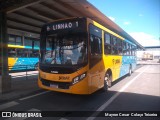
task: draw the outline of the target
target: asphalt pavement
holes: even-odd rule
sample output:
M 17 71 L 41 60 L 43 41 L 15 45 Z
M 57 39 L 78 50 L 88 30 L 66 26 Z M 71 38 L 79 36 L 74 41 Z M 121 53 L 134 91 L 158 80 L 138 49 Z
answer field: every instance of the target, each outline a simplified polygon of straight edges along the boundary
M 138 65 L 136 70 L 132 74 L 131 76 L 126 76 L 122 78 L 115 82 L 111 88 L 109 88 L 108 92 L 97 91 L 97 92 L 91 95 L 76 95 L 61 93 L 50 91 L 45 91 L 38 88 L 37 83 L 37 75 L 30 76 L 26 79 L 25 77 L 14 78 L 13 87 L 13 92 L 6 94 L 0 96 L 1 103 L 0 104 L 0 111 L 5 111 L 30 112 L 28 111 L 34 112 L 38 112 L 42 113 L 43 118 L 38 118 L 36 119 L 55 120 L 100 120 L 98 119 L 107 120 L 123 119 L 129 120 L 142 119 L 147 120 L 160 119 L 157 117 L 144 117 L 144 115 L 150 114 L 155 112 L 160 111 L 160 64 L 144 64 L 142 65 Z M 132 113 L 132 117 L 114 117 L 115 114 L 122 115 L 122 112 L 124 116 Z M 13 118 L 15 119 L 34 119 L 32 118 L 26 118 L 28 117 L 20 118 Z M 43 117 L 46 115 L 45 111 L 48 111 L 47 115 L 52 117 Z M 12 118 L 2 118 L 5 119 L 14 119 Z M 103 113 L 99 113 L 100 110 Z M 96 117 L 100 115 L 102 117 Z

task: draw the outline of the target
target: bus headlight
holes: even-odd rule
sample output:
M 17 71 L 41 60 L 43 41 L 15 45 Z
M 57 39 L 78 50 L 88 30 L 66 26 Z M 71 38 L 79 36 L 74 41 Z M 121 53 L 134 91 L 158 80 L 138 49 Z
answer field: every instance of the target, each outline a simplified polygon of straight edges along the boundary
M 72 84 L 75 84 L 85 78 L 87 74 L 85 73 L 82 74 L 74 78 L 73 79 Z

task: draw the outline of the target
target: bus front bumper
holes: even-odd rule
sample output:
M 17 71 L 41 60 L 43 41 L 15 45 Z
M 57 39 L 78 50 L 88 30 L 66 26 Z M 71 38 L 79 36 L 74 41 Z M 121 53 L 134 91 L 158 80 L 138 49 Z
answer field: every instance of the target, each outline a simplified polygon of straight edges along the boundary
M 38 85 L 40 88 L 52 91 L 62 92 L 66 93 L 77 94 L 91 94 L 89 88 L 87 79 L 89 78 L 87 77 L 86 77 L 82 80 L 74 84 L 71 82 L 58 82 L 49 80 L 43 79 L 39 77 L 38 78 Z

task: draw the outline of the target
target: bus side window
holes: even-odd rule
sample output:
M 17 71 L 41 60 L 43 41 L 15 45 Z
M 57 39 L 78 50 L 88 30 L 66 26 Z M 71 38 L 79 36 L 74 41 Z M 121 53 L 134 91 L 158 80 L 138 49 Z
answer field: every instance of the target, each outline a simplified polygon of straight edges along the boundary
M 23 49 L 17 49 L 17 57 L 24 57 L 24 53 Z
M 118 55 L 122 55 L 122 40 L 121 39 L 117 39 L 117 45 Z
M 104 36 L 105 34 L 104 38 L 105 38 L 104 51 L 104 52 L 106 55 L 111 54 L 112 50 L 111 47 L 112 49 L 111 44 L 111 38 L 110 34 L 105 33 Z
M 28 49 L 23 49 L 23 51 L 22 49 L 19 57 L 29 57 L 29 53 Z
M 132 57 L 132 45 L 130 43 L 130 54 Z
M 39 48 L 40 44 L 40 42 L 38 41 L 34 41 L 34 49 Z
M 130 55 L 130 52 L 129 45 L 130 44 L 126 43 L 126 55 Z
M 132 46 L 132 55 L 135 56 L 136 54 L 136 46 Z
M 91 52 L 90 61 L 90 68 L 92 67 L 102 59 L 102 30 L 95 26 L 91 24 L 89 25 L 90 35 L 90 54 Z
M 97 55 L 102 53 L 101 41 L 100 38 L 97 37 L 93 35 L 91 35 L 91 54 L 93 55 Z
M 127 48 L 126 43 L 127 42 L 123 41 L 123 55 L 127 55 Z
M 94 54 L 92 55 L 97 54 L 102 54 L 102 30 L 99 28 L 91 24 L 89 25 L 90 35 L 90 41 L 91 49 L 90 47 L 91 51 L 91 54 Z
M 33 50 L 26 50 L 28 56 L 26 57 L 32 57 L 33 52 L 31 51 Z
M 112 37 L 112 53 L 113 55 L 117 55 L 118 53 L 117 40 L 117 38 L 116 37 Z
M 33 50 L 32 52 L 32 56 L 30 57 L 39 57 L 39 53 L 38 50 Z
M 8 57 L 16 57 L 16 50 L 13 48 L 8 48 Z

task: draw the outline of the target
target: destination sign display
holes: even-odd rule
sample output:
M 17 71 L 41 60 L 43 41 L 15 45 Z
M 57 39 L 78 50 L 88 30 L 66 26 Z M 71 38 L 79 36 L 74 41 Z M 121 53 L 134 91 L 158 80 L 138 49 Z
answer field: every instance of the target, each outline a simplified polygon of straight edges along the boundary
M 51 31 L 61 30 L 70 29 L 78 28 L 79 26 L 79 22 L 77 21 L 71 21 L 69 22 L 60 22 L 62 23 L 58 22 L 60 23 L 55 23 L 48 25 L 47 25 L 46 29 L 48 32 Z

